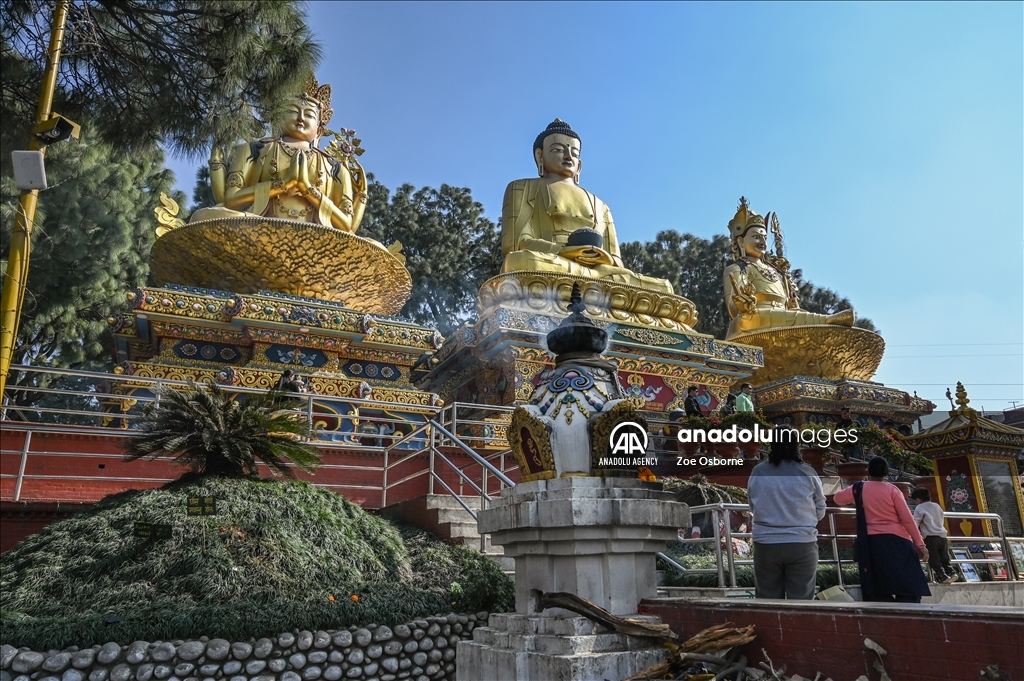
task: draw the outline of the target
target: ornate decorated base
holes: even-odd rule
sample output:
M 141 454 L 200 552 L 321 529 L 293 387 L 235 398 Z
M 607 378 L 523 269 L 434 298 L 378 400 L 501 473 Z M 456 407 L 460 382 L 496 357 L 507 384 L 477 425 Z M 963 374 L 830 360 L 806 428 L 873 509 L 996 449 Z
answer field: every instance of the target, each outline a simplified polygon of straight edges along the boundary
M 351 442 L 360 423 L 353 415 L 371 416 L 367 406 L 355 407 L 354 399 L 386 403 L 370 411 L 419 422 L 436 411 L 437 395 L 416 389 L 412 376 L 413 368 L 425 355 L 440 346 L 442 338 L 435 330 L 387 317 L 370 315 L 325 301 L 267 292 L 252 295 L 168 284 L 165 288 L 141 288 L 127 294 L 133 311 L 108 319 L 115 340 L 118 362 L 117 372 L 141 380 L 119 382 L 123 395 L 151 396 L 153 381 L 144 379 L 193 380 L 243 388 L 267 390 L 276 386 L 283 371 L 289 369 L 302 378 L 317 396 L 313 401 L 314 423 L 325 438 Z
M 848 407 L 861 426 L 873 425 L 880 428 L 888 419 L 900 424 L 911 424 L 920 416 L 931 413 L 936 406 L 931 402 L 876 382 L 849 379 L 835 380 L 796 375 L 780 379 L 755 387 L 755 405 L 772 422 L 786 422 L 799 427 L 807 423 L 834 423 L 838 421 L 840 407 Z
M 310 223 L 259 217 L 242 217 L 207 220 L 178 227 L 158 238 L 152 250 L 151 268 L 155 281 L 244 293 L 267 290 L 341 303 L 349 308 L 373 314 L 395 315 L 402 307 L 411 292 L 411 278 L 401 261 L 380 243 L 332 228 Z
M 537 314 L 561 317 L 568 315 L 567 309 L 573 284 L 580 283 L 583 301 L 587 306 L 587 315 L 598 320 L 690 332 L 698 317 L 693 302 L 681 297 L 606 280 L 598 280 L 564 274 L 540 271 L 524 271 L 502 274 L 485 282 L 479 291 L 478 308 L 481 317 L 496 308 L 515 309 Z
M 764 349 L 764 367 L 755 371 L 750 380 L 755 386 L 795 375 L 834 380 L 850 379 L 868 381 L 874 376 L 883 356 L 885 344 L 881 335 L 860 328 L 825 325 L 815 325 L 773 329 L 734 338 L 734 342 L 757 346 Z
M 707 408 L 714 409 L 734 385 L 761 366 L 762 351 L 758 348 L 714 339 L 710 336 L 689 331 L 672 331 L 597 318 L 596 323 L 608 332 L 609 345 L 603 356 L 619 364 L 620 387 L 639 410 L 667 416 L 673 409 L 682 409 L 687 389 L 690 385 L 700 386 L 699 398 Z M 503 306 L 481 315 L 477 323 L 465 325 L 449 338 L 435 355 L 435 366 L 419 384 L 421 388 L 438 393 L 446 403 L 461 402 L 510 406 L 528 404 L 543 373 L 554 365 L 554 356 L 546 349 L 546 336 L 567 315 L 563 312 L 556 315 Z

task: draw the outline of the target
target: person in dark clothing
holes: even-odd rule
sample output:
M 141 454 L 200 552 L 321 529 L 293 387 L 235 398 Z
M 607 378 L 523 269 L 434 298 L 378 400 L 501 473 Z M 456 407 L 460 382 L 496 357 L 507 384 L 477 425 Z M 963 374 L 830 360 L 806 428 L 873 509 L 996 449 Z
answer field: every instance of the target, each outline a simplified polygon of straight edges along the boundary
M 736 396 L 730 393 L 727 397 L 724 405 L 720 409 L 720 416 L 726 416 L 731 415 L 736 413 Z
M 303 392 L 301 382 L 295 377 L 294 372 L 290 369 L 286 369 L 282 374 L 276 387 L 277 390 L 281 391 L 298 393 Z
M 687 389 L 687 396 L 684 401 L 685 416 L 689 417 L 693 416 L 704 417 L 704 412 L 697 400 L 698 387 L 692 386 Z
M 852 428 L 855 424 L 854 420 L 852 418 L 850 408 L 845 406 L 840 409 L 840 418 L 836 426 L 837 428 L 844 429 Z

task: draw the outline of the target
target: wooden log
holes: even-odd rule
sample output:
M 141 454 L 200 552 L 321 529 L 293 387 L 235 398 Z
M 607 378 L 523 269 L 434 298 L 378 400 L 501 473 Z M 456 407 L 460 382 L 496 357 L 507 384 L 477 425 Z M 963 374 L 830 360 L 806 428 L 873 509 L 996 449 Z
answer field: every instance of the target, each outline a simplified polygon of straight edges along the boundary
M 669 625 L 662 623 L 653 623 L 616 616 L 595 604 L 574 594 L 563 592 L 541 593 L 539 604 L 542 609 L 551 608 L 561 608 L 573 611 L 606 627 L 616 632 L 632 636 L 656 638 L 668 641 L 674 641 L 679 639 L 678 635 L 671 631 Z

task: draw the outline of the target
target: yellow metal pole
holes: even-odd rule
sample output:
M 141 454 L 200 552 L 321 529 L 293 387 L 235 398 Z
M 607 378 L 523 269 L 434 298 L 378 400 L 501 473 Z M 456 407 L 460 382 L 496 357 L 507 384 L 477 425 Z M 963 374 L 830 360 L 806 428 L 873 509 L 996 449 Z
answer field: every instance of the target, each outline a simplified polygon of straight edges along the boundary
M 24 298 L 29 267 L 31 234 L 33 229 L 39 190 L 25 190 L 21 192 L 19 208 L 11 239 L 10 254 L 0 297 L 0 397 L 4 394 L 12 360 Z M 67 12 L 70 0 L 57 0 L 51 32 L 47 61 L 34 123 L 38 124 L 46 121 L 50 118 L 56 82 L 57 71 L 64 35 Z M 28 149 L 45 152 L 45 145 L 33 134 Z

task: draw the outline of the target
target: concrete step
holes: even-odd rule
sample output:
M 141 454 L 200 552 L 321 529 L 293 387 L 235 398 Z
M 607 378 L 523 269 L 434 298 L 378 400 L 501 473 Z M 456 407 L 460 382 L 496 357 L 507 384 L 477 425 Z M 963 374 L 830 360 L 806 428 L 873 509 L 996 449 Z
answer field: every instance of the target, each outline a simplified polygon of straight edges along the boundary
M 431 532 L 450 543 L 464 545 L 478 551 L 482 548 L 476 521 L 450 494 L 422 496 L 383 508 L 379 511 L 382 516 L 415 525 Z M 503 547 L 492 545 L 490 535 L 484 537 L 482 553 L 490 558 L 507 574 L 514 575 L 514 559 L 504 556 Z M 481 497 L 462 497 L 466 505 L 475 510 L 480 508 Z

